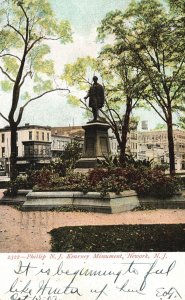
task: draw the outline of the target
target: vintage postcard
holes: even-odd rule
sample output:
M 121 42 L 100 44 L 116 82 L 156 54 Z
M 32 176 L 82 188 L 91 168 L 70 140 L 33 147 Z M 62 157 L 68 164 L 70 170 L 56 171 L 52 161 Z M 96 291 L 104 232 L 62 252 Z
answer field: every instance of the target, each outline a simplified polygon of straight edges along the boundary
M 184 23 L 185 5 L 184 0 L 134 0 L 80 0 L 0 0 L 0 195 L 0 300 L 9 300 L 114 299 L 161 299 L 185 299 L 185 290 L 183 284 L 185 256 L 185 109 L 185 40 Z

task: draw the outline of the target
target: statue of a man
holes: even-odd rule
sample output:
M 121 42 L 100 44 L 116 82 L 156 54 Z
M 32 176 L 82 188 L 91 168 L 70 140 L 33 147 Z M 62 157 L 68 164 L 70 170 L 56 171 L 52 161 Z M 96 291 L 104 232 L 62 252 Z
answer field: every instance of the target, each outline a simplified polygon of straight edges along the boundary
M 96 76 L 94 76 L 93 79 L 94 82 L 90 88 L 86 96 L 85 98 L 84 96 L 85 101 L 88 97 L 89 99 L 89 107 L 93 108 L 92 109 L 93 115 L 94 118 L 93 121 L 97 121 L 98 117 L 98 113 L 99 109 L 103 107 L 105 99 L 104 96 L 104 90 L 103 86 L 98 83 L 98 77 Z

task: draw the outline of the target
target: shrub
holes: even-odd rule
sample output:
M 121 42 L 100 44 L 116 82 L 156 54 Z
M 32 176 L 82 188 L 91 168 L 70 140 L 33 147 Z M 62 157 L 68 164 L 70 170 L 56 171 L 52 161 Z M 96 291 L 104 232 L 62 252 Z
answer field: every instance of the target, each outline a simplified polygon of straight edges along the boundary
M 118 193 L 126 189 L 135 189 L 138 195 L 147 196 L 152 196 L 162 198 L 171 197 L 179 188 L 179 182 L 176 177 L 171 177 L 165 175 L 164 171 L 157 169 L 143 168 L 143 166 L 136 168 L 133 166 L 129 166 L 124 168 L 104 169 L 95 169 L 90 172 L 88 179 L 90 183 L 97 191 L 101 191 L 101 188 L 103 194 L 110 191 Z
M 49 171 L 50 169 L 52 173 L 57 175 L 60 176 L 65 176 L 67 172 L 68 166 L 69 168 L 67 161 L 66 163 L 63 159 L 59 158 L 54 159 L 56 160 L 51 161 L 50 165 L 49 166 Z
M 34 187 L 34 191 L 43 190 L 48 191 L 52 190 L 69 191 L 80 191 L 84 193 L 91 191 L 96 191 L 101 193 L 102 197 L 106 196 L 107 193 L 112 192 L 119 194 L 124 190 L 133 189 L 140 195 L 145 196 L 151 196 L 161 198 L 171 197 L 179 188 L 179 183 L 176 177 L 165 176 L 165 172 L 157 168 L 153 169 L 140 167 L 136 168 L 132 165 L 124 168 L 119 167 L 115 168 L 98 168 L 91 171 L 86 175 L 79 173 L 75 173 L 71 170 L 66 172 L 66 176 L 60 176 L 60 174 L 52 169 L 43 168 L 41 171 L 30 171 L 24 176 L 19 176 L 15 181 L 10 183 L 9 190 L 10 193 L 15 194 L 18 189 L 29 189 Z
M 27 175 L 19 175 L 14 181 L 10 181 L 8 185 L 8 188 L 7 193 L 12 195 L 16 195 L 18 190 L 21 189 L 32 189 L 32 187 L 33 187 L 35 183 L 31 183 L 30 180 Z
M 128 189 L 130 188 L 126 185 L 124 180 L 122 181 L 115 177 L 115 175 L 111 175 L 111 176 L 103 178 L 96 186 L 96 191 L 100 192 L 102 197 L 106 196 L 107 193 L 112 192 L 116 193 L 117 195 L 119 194 L 126 189 Z
M 104 156 L 104 160 L 102 161 L 98 161 L 100 169 L 101 168 L 106 168 L 110 169 L 115 168 L 121 168 L 130 167 L 146 169 L 151 169 L 153 163 L 153 159 L 149 160 L 143 159 L 145 160 L 138 160 L 134 155 L 130 154 L 125 154 L 125 157 L 124 162 L 120 162 L 119 158 L 116 156 Z
M 82 153 L 82 149 L 80 143 L 77 141 L 72 141 L 66 145 L 64 150 L 60 157 L 63 162 L 65 165 L 67 169 L 74 169 L 77 161 L 80 159 Z
M 166 176 L 164 172 L 160 170 L 156 169 L 152 169 L 154 170 L 146 170 L 138 180 L 132 183 L 131 187 L 136 190 L 139 195 L 150 196 L 158 197 L 160 198 L 164 198 L 171 197 L 179 188 L 179 182 L 177 178 L 175 177 Z

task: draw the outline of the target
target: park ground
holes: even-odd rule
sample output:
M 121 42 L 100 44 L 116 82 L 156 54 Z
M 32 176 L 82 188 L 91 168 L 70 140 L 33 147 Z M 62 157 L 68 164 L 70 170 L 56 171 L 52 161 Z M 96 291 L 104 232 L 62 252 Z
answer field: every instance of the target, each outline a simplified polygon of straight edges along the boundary
M 75 236 L 82 240 L 82 237 L 74 230 L 88 228 L 88 237 L 90 226 L 108 225 L 121 225 L 127 229 L 129 227 L 124 225 L 138 225 L 161 224 L 161 229 L 164 224 L 172 224 L 182 226 L 178 232 L 179 235 L 180 233 L 184 248 L 185 237 L 181 235 L 185 232 L 185 209 L 176 209 L 144 210 L 140 211 L 124 212 L 116 214 L 106 214 L 87 212 L 80 212 L 38 211 L 23 212 L 14 207 L 5 205 L 0 205 L 0 252 L 43 252 L 56 251 L 60 252 L 71 251 L 75 251 Z M 60 235 L 63 227 L 64 231 L 64 236 L 68 236 L 68 240 L 66 240 L 69 244 L 69 239 L 73 241 L 73 246 L 69 245 L 68 249 L 64 248 L 59 249 L 56 245 L 57 239 L 57 233 L 61 242 L 62 238 Z M 143 243 L 141 235 L 142 228 L 135 232 L 132 231 L 133 226 L 130 226 L 131 231 L 128 237 L 129 241 L 134 233 L 133 240 L 138 238 L 139 243 Z M 99 245 L 93 245 L 93 251 L 111 251 L 110 246 L 109 249 L 100 249 Z M 96 227 L 98 232 L 92 231 L 92 244 L 94 239 L 93 236 L 97 238 L 97 233 L 101 231 L 101 227 Z M 120 226 L 117 226 L 118 232 L 116 239 L 119 241 L 120 236 Z M 101 239 L 106 239 L 110 236 L 105 235 L 105 226 L 104 227 L 104 234 Z M 113 229 L 116 233 L 116 227 L 110 226 L 109 235 Z M 153 238 L 155 243 L 155 232 L 158 232 L 159 228 L 152 231 L 154 234 Z M 87 251 L 82 245 L 81 250 L 78 246 L 78 251 Z M 3 195 L 3 190 L 0 190 L 0 200 Z M 127 251 L 124 246 L 118 251 Z M 83 243 L 86 243 L 85 232 L 84 233 Z M 181 249 L 177 249 L 171 248 L 175 251 L 182 251 Z M 87 249 L 92 250 L 91 244 Z M 116 251 L 114 247 L 113 246 L 112 251 Z M 151 235 L 151 225 L 149 234 Z M 164 229 L 169 232 L 169 228 Z M 165 236 L 163 231 L 163 241 Z M 48 232 L 53 232 L 52 235 Z M 59 229 L 57 231 L 52 229 Z M 173 237 L 168 238 L 173 239 Z M 72 236 L 70 237 L 71 232 Z

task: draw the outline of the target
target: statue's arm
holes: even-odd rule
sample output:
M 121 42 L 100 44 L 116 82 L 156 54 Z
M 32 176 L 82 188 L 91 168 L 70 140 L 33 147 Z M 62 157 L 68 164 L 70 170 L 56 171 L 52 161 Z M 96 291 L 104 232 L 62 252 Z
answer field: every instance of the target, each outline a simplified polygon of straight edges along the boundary
M 90 93 L 90 89 L 87 93 L 88 94 L 84 97 L 85 101 L 88 97 L 89 99 Z

